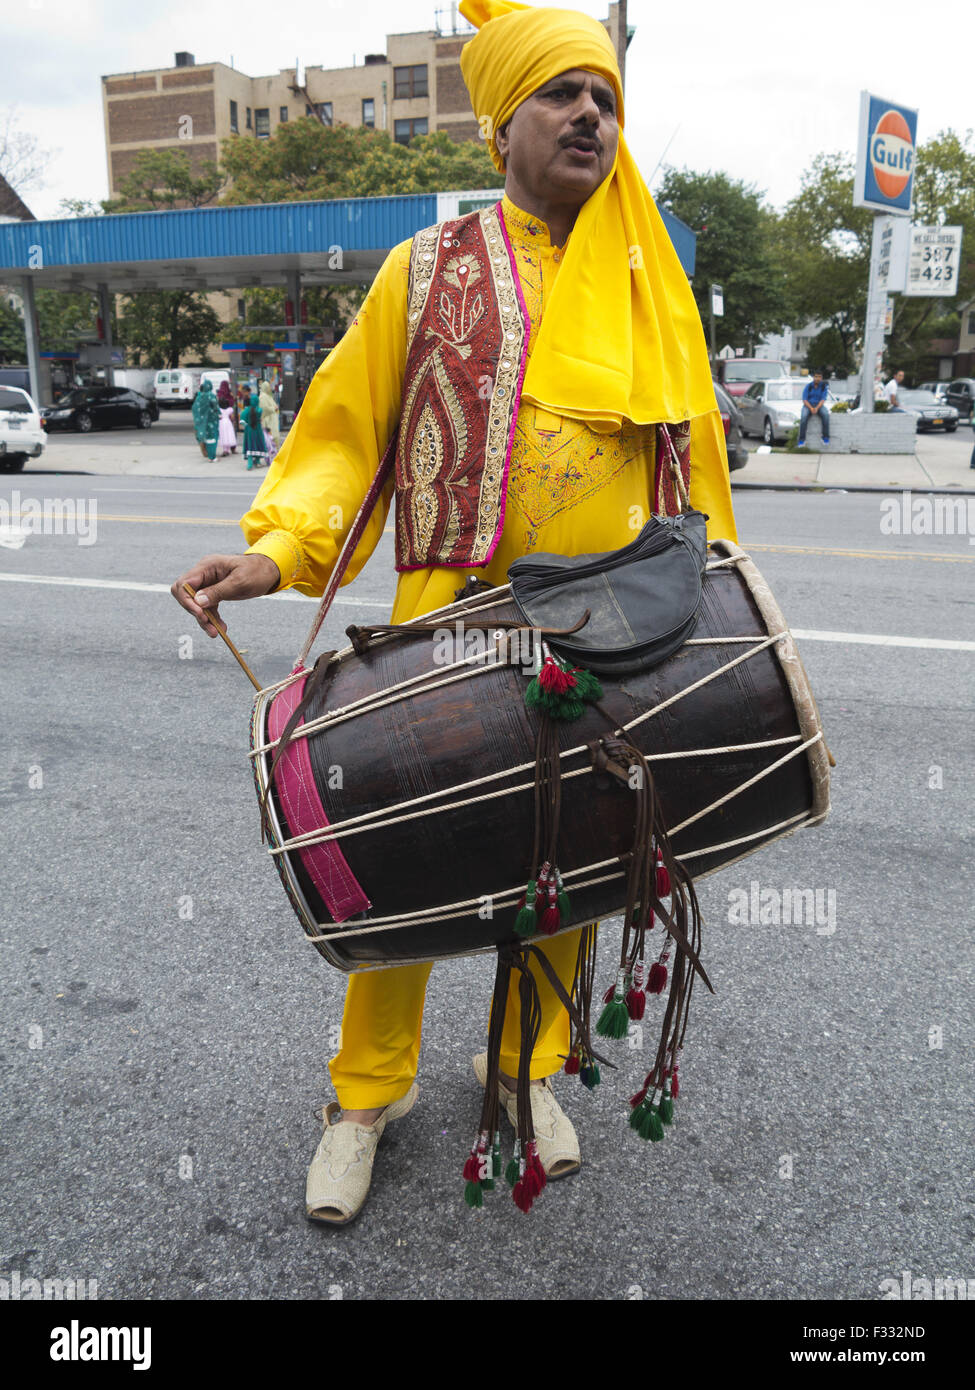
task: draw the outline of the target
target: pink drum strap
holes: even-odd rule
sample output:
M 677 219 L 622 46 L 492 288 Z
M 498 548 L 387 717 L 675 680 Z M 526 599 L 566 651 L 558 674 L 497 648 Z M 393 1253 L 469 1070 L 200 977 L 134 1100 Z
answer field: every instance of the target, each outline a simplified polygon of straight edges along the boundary
M 288 745 L 276 768 L 274 780 L 292 836 L 326 828 L 329 823 L 313 776 L 307 738 L 298 738 Z M 335 922 L 340 923 L 371 907 L 370 901 L 354 876 L 336 841 L 326 840 L 296 851 Z M 278 738 L 302 696 L 305 679 L 286 686 L 273 700 L 270 707 L 268 725 L 270 739 Z

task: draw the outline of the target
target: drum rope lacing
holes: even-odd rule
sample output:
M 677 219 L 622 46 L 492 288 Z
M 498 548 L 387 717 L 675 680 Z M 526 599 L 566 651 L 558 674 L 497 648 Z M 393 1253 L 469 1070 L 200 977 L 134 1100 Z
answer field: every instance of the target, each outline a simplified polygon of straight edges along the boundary
M 618 728 L 625 733 L 658 714 L 683 698 L 734 668 L 774 643 L 792 636 L 787 630 L 763 639 L 746 639 L 756 642 L 751 650 L 718 667 L 713 671 Z M 348 827 L 352 822 L 362 822 L 366 817 L 355 817 L 346 822 L 338 822 L 322 831 L 309 832 L 282 842 L 278 847 L 271 849 L 270 853 L 279 853 L 302 848 L 336 837 L 341 830 Z M 448 788 L 400 803 L 399 810 L 405 810 L 433 798 L 450 795 L 455 789 L 462 789 L 465 784 L 460 784 L 460 788 Z M 532 760 L 477 780 L 483 782 L 499 779 L 532 769 L 535 765 Z M 588 744 L 581 744 L 561 752 L 560 757 L 564 759 L 588 751 Z M 398 815 L 383 821 L 376 819 L 367 828 L 376 828 L 415 816 L 406 817 Z M 455 808 L 452 802 L 443 807 L 428 808 L 415 814 L 420 815 Z M 695 756 L 693 749 L 674 754 L 680 757 Z M 488 800 L 489 795 L 470 800 Z M 375 811 L 365 816 L 378 816 Z M 491 663 L 497 666 L 504 663 Z M 732 747 L 726 751 L 735 751 Z M 793 751 L 799 752 L 802 748 Z

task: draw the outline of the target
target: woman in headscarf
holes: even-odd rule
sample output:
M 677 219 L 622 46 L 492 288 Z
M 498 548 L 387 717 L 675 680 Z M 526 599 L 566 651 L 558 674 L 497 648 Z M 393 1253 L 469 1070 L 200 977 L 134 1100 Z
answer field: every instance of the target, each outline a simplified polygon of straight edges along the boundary
M 280 445 L 278 405 L 270 382 L 265 380 L 261 383 L 259 396 L 265 434 L 270 439 L 269 450 L 269 459 L 273 457 Z
M 192 407 L 195 433 L 204 457 L 213 460 L 216 455 L 220 418 L 220 408 L 209 379 L 204 379 Z
M 220 419 L 218 439 L 221 455 L 236 452 L 237 444 L 237 432 L 235 418 L 235 403 L 227 382 L 222 380 L 217 392 L 217 399 L 220 410 Z
M 243 451 L 248 470 L 260 466 L 266 465 L 268 461 L 268 451 L 262 424 L 262 410 L 256 394 L 250 394 L 249 403 L 242 412 L 241 419 L 244 428 L 243 443 Z

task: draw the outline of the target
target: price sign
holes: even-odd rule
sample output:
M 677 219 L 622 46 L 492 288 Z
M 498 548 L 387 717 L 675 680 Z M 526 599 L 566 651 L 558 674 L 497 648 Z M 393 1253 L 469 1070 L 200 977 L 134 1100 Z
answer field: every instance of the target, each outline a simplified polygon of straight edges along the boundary
M 962 231 L 961 226 L 926 226 L 914 225 L 911 229 L 911 240 L 907 279 L 904 292 L 908 296 L 950 297 L 957 293 Z

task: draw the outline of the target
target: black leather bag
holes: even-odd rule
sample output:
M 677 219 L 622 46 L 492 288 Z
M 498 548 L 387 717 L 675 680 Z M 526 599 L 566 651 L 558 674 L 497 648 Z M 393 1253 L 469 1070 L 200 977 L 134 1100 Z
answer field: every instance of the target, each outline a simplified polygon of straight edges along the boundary
M 590 609 L 590 620 L 572 636 L 548 640 L 557 655 L 600 674 L 621 676 L 650 668 L 668 659 L 692 633 L 698 618 L 707 554 L 706 515 L 693 509 L 675 517 L 653 516 L 632 543 L 617 551 L 573 557 L 540 552 L 516 560 L 507 571 L 513 597 L 524 620 L 534 627 L 565 628 Z

